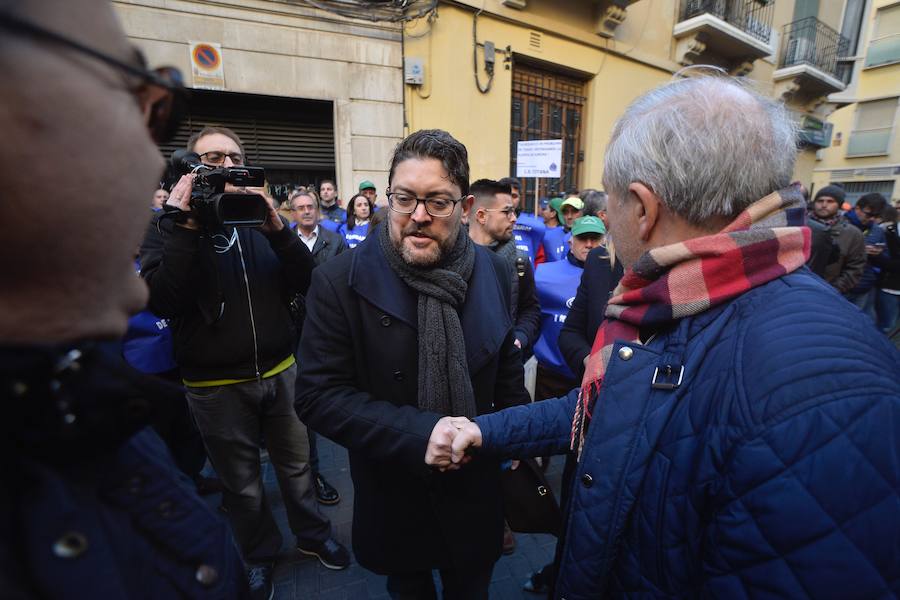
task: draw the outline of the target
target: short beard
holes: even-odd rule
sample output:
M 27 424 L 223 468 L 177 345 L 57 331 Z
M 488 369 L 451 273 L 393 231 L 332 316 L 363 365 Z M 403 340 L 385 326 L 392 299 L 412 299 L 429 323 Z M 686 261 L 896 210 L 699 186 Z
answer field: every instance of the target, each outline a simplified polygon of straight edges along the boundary
M 413 267 L 424 268 L 432 267 L 438 265 L 450 253 L 454 246 L 460 233 L 460 221 L 457 220 L 454 228 L 443 242 L 439 242 L 436 251 L 432 251 L 429 255 L 424 256 L 409 249 L 403 244 L 403 240 L 407 235 L 420 230 L 418 227 L 411 219 L 409 223 L 401 232 L 399 239 L 395 239 L 393 233 L 393 229 L 389 228 L 391 233 L 390 237 L 392 243 L 397 250 L 404 262 Z

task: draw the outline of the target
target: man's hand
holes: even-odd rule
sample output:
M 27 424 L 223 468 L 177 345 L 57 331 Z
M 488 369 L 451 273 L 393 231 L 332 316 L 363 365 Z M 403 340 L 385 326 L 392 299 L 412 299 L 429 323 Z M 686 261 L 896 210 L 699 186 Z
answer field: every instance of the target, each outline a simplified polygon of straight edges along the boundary
M 866 245 L 865 248 L 867 255 L 873 256 L 877 256 L 882 254 L 884 250 L 884 246 L 872 245 Z
M 479 427 L 475 422 L 466 420 L 458 430 L 452 441 L 451 460 L 454 466 L 460 466 L 466 464 L 472 457 L 465 453 L 471 448 L 479 448 L 482 444 L 482 435 Z
M 274 200 L 265 188 L 248 187 L 245 191 L 261 195 L 266 201 L 268 205 L 268 218 L 266 222 L 262 224 L 259 228 L 263 233 L 268 234 L 275 233 L 283 229 L 284 224 L 277 212 L 274 205 Z
M 187 174 L 182 176 L 172 189 L 166 204 L 177 208 L 185 212 L 191 212 L 190 201 L 194 176 L 193 174 Z M 195 219 L 189 218 L 178 225 L 188 229 L 198 229 L 199 227 Z
M 451 459 L 451 452 L 454 439 L 465 426 L 471 422 L 464 417 L 442 417 L 436 424 L 429 439 L 425 455 L 425 464 L 436 467 L 441 471 L 459 469 L 462 464 L 455 464 Z

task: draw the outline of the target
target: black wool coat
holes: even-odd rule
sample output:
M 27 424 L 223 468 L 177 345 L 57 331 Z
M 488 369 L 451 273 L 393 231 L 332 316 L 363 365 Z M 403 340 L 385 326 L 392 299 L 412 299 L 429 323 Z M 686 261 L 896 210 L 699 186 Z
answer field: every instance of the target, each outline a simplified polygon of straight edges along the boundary
M 311 428 L 348 448 L 354 489 L 353 550 L 360 565 L 383 574 L 439 569 L 482 568 L 500 558 L 503 524 L 498 460 L 478 457 L 459 471 L 440 473 L 423 464 L 427 441 L 441 415 L 417 409 L 418 354 L 417 296 L 389 267 L 375 235 L 371 235 L 351 252 L 345 252 L 315 269 L 306 303 L 307 313 L 300 345 L 297 390 L 297 413 Z M 500 258 L 476 245 L 476 259 L 465 302 L 460 311 L 468 365 L 479 415 L 528 401 L 519 351 L 515 346 L 508 310 L 509 272 Z

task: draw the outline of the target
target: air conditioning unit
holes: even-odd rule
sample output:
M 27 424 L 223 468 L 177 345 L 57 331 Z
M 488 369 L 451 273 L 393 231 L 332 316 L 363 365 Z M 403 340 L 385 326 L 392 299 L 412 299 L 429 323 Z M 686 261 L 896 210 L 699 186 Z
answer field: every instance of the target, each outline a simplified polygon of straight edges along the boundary
M 785 56 L 783 62 L 784 66 L 790 66 L 805 63 L 813 63 L 815 47 L 813 41 L 803 37 L 794 37 L 789 39 L 786 47 Z

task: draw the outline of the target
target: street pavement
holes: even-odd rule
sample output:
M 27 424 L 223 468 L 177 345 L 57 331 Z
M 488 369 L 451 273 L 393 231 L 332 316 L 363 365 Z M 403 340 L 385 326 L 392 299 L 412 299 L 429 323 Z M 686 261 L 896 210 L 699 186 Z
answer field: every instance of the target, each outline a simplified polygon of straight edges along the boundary
M 334 572 L 322 566 L 315 558 L 302 555 L 293 548 L 294 537 L 288 527 L 286 513 L 278 488 L 274 470 L 267 460 L 263 466 L 266 492 L 285 541 L 283 553 L 274 570 L 275 600 L 389 600 L 385 586 L 386 578 L 365 569 L 354 561 L 348 569 Z M 532 571 L 538 570 L 552 560 L 556 539 L 550 535 L 516 534 L 517 548 L 512 555 L 502 557 L 495 567 L 489 596 L 493 600 L 544 599 L 544 595 L 523 592 L 522 586 Z M 334 506 L 321 506 L 322 511 L 331 521 L 336 539 L 351 549 L 353 488 L 349 470 L 347 450 L 320 436 L 318 446 L 321 472 L 331 484 L 337 488 L 341 496 L 341 502 Z M 564 458 L 556 456 L 551 463 L 547 476 L 558 499 Z

